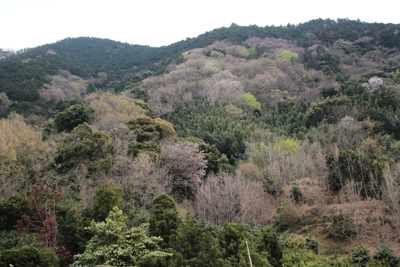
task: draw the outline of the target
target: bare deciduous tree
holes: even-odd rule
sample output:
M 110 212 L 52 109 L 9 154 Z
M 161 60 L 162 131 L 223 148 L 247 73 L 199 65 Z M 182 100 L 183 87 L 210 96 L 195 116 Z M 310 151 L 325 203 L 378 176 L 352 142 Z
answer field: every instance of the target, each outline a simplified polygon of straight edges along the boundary
M 190 143 L 176 143 L 170 145 L 165 143 L 162 147 L 162 158 L 164 161 L 169 174 L 173 177 L 172 186 L 174 193 L 183 194 L 182 197 L 188 198 L 195 193 L 201 183 L 201 178 L 205 177 L 207 162 L 204 158 L 203 152 L 199 152 L 197 149 L 197 145 Z
M 109 135 L 114 148 L 114 152 L 118 155 L 125 155 L 127 152 L 127 147 L 129 143 L 135 141 L 136 137 L 132 130 L 131 132 L 129 129 L 125 124 L 121 123 L 119 123 L 107 131 L 108 132 L 105 133 Z
M 108 180 L 113 182 L 116 186 L 124 189 L 126 193 L 136 194 L 136 198 L 140 207 L 150 208 L 154 197 L 163 192 L 170 193 L 171 189 L 172 177 L 168 173 L 168 169 L 165 167 L 160 167 L 159 158 L 152 156 L 145 152 L 141 152 L 132 160 L 131 156 L 121 155 L 117 156 L 114 162 L 113 168 L 111 172 L 111 176 L 106 177 Z
M 196 195 L 196 200 L 194 204 L 195 213 L 198 218 L 204 218 L 213 223 L 221 225 L 225 222 L 238 222 L 249 223 L 254 219 L 261 223 L 266 223 L 270 222 L 276 211 L 274 200 L 262 189 L 262 183 L 248 180 L 241 176 L 233 176 L 227 173 L 221 172 L 218 176 L 214 175 L 209 176 L 206 182 L 201 185 Z
M 400 166 L 398 165 L 392 167 L 386 166 L 383 172 L 383 174 L 385 181 L 385 185 L 383 191 L 383 197 L 387 200 L 388 204 L 387 208 L 392 215 L 396 222 L 397 230 L 400 231 L 400 188 L 398 180 L 400 173 Z
M 12 104 L 12 102 L 5 93 L 0 93 L 0 111 L 5 109 Z
M 285 143 L 290 142 L 290 140 L 278 139 L 271 142 L 267 140 L 260 140 L 259 144 L 258 142 L 250 142 L 246 148 L 246 156 L 248 154 L 249 162 L 260 168 L 270 187 L 268 191 L 277 193 L 281 192 L 284 186 L 301 179 L 310 178 L 317 181 L 326 174 L 326 165 L 325 156 L 319 143 L 305 143 L 296 147 L 291 148 Z M 253 141 L 258 136 L 268 135 L 270 140 L 272 136 L 258 132 L 258 133 L 252 136 Z M 295 141 L 292 145 L 296 145 Z
M 59 74 L 54 76 L 47 75 L 46 78 L 50 81 L 50 85 L 46 84 L 45 83 L 44 88 L 40 89 L 39 92 L 41 98 L 46 101 L 53 99 L 57 101 L 61 99 L 81 99 L 82 94 L 86 93 L 87 82 L 79 77 L 71 74 L 68 70 L 59 70 Z
M 55 150 L 55 147 L 42 140 L 41 132 L 35 127 L 26 124 L 20 115 L 13 113 L 6 119 L 0 119 L 0 182 L 1 188 L 6 185 L 8 181 L 15 185 L 20 182 L 24 181 L 25 193 L 29 190 L 30 183 L 29 179 L 32 173 L 38 173 L 42 166 L 48 162 Z M 1 192 L 5 194 L 9 192 Z

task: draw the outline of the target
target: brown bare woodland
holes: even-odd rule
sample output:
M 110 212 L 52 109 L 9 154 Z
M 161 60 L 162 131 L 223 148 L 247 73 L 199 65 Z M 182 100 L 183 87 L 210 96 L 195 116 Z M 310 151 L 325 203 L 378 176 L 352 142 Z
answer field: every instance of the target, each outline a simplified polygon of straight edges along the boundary
M 224 172 L 217 175 L 211 175 L 200 187 L 196 195 L 196 200 L 194 204 L 195 215 L 199 218 L 204 218 L 213 223 L 219 225 L 228 222 L 249 223 L 255 220 L 262 224 L 266 224 L 271 223 L 276 211 L 276 201 L 263 190 L 262 183 L 248 180 L 241 176 L 234 176 Z

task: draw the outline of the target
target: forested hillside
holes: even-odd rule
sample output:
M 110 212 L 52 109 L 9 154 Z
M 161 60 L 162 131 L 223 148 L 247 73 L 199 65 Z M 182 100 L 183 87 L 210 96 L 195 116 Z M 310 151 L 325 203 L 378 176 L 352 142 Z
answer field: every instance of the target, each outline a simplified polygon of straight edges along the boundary
M 400 259 L 400 152 L 400 52 L 399 25 L 361 22 L 346 19 L 328 20 L 320 19 L 301 24 L 276 27 L 238 26 L 216 29 L 193 38 L 160 48 L 127 44 L 96 38 L 69 38 L 0 60 L 0 266 L 179 266 L 250 266 L 248 250 L 254 266 L 398 266 Z

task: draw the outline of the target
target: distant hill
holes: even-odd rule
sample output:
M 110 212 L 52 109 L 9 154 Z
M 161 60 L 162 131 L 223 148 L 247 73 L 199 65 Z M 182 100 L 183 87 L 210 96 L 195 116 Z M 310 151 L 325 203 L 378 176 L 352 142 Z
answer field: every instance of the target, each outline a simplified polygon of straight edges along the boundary
M 98 78 L 100 73 L 107 75 L 102 84 L 97 84 L 96 87 L 104 89 L 111 88 L 117 92 L 123 89 L 126 81 L 135 73 L 144 70 L 153 71 L 156 75 L 164 72 L 168 64 L 179 61 L 181 53 L 196 48 L 203 48 L 217 41 L 224 41 L 242 45 L 249 37 L 269 37 L 286 39 L 301 47 L 306 48 L 317 43 L 328 46 L 341 39 L 347 41 L 355 42 L 360 53 L 366 53 L 378 46 L 393 48 L 398 47 L 400 43 L 400 25 L 396 24 L 370 23 L 346 19 L 330 20 L 318 19 L 296 25 L 259 27 L 255 25 L 249 26 L 239 26 L 235 24 L 207 32 L 195 38 L 190 38 L 170 45 L 157 48 L 146 46 L 128 44 L 105 39 L 83 37 L 79 38 L 67 38 L 58 42 L 41 46 L 11 57 L 0 61 L 0 93 L 4 91 L 11 100 L 32 102 L 40 100 L 38 91 L 45 84 L 50 82 L 45 75 L 56 75 L 60 69 L 65 70 L 83 79 Z

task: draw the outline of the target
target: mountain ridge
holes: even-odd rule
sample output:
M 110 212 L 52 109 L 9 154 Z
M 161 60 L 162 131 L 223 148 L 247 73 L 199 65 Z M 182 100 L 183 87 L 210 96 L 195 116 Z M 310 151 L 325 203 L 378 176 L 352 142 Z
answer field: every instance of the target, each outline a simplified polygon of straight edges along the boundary
M 156 76 L 165 72 L 169 64 L 182 62 L 182 53 L 196 48 L 204 48 L 218 41 L 240 45 L 248 48 L 252 47 L 245 41 L 251 38 L 273 38 L 284 39 L 300 47 L 307 49 L 316 43 L 328 47 L 341 40 L 345 41 L 342 45 L 348 54 L 362 55 L 379 47 L 387 47 L 386 54 L 390 55 L 400 43 L 400 24 L 367 23 L 357 20 L 339 19 L 335 20 L 327 19 L 317 19 L 295 25 L 261 27 L 254 25 L 242 26 L 232 23 L 230 27 L 222 27 L 202 34 L 195 38 L 189 38 L 167 46 L 155 47 L 136 45 L 105 39 L 90 37 L 67 38 L 52 44 L 43 45 L 0 61 L 0 93 L 5 93 L 11 101 L 20 101 L 34 102 L 40 99 L 38 92 L 44 85 L 50 82 L 45 75 L 56 75 L 60 69 L 65 70 L 83 79 L 98 78 L 99 73 L 108 73 L 103 83 L 95 86 L 102 90 L 113 90 L 117 92 L 121 92 L 133 74 L 143 71 L 152 71 Z M 256 57 L 264 53 L 257 44 L 254 44 L 252 55 Z M 399 64 L 391 64 L 389 71 L 395 71 Z M 354 42 L 351 48 L 347 42 Z M 310 65 L 306 67 L 314 67 Z

